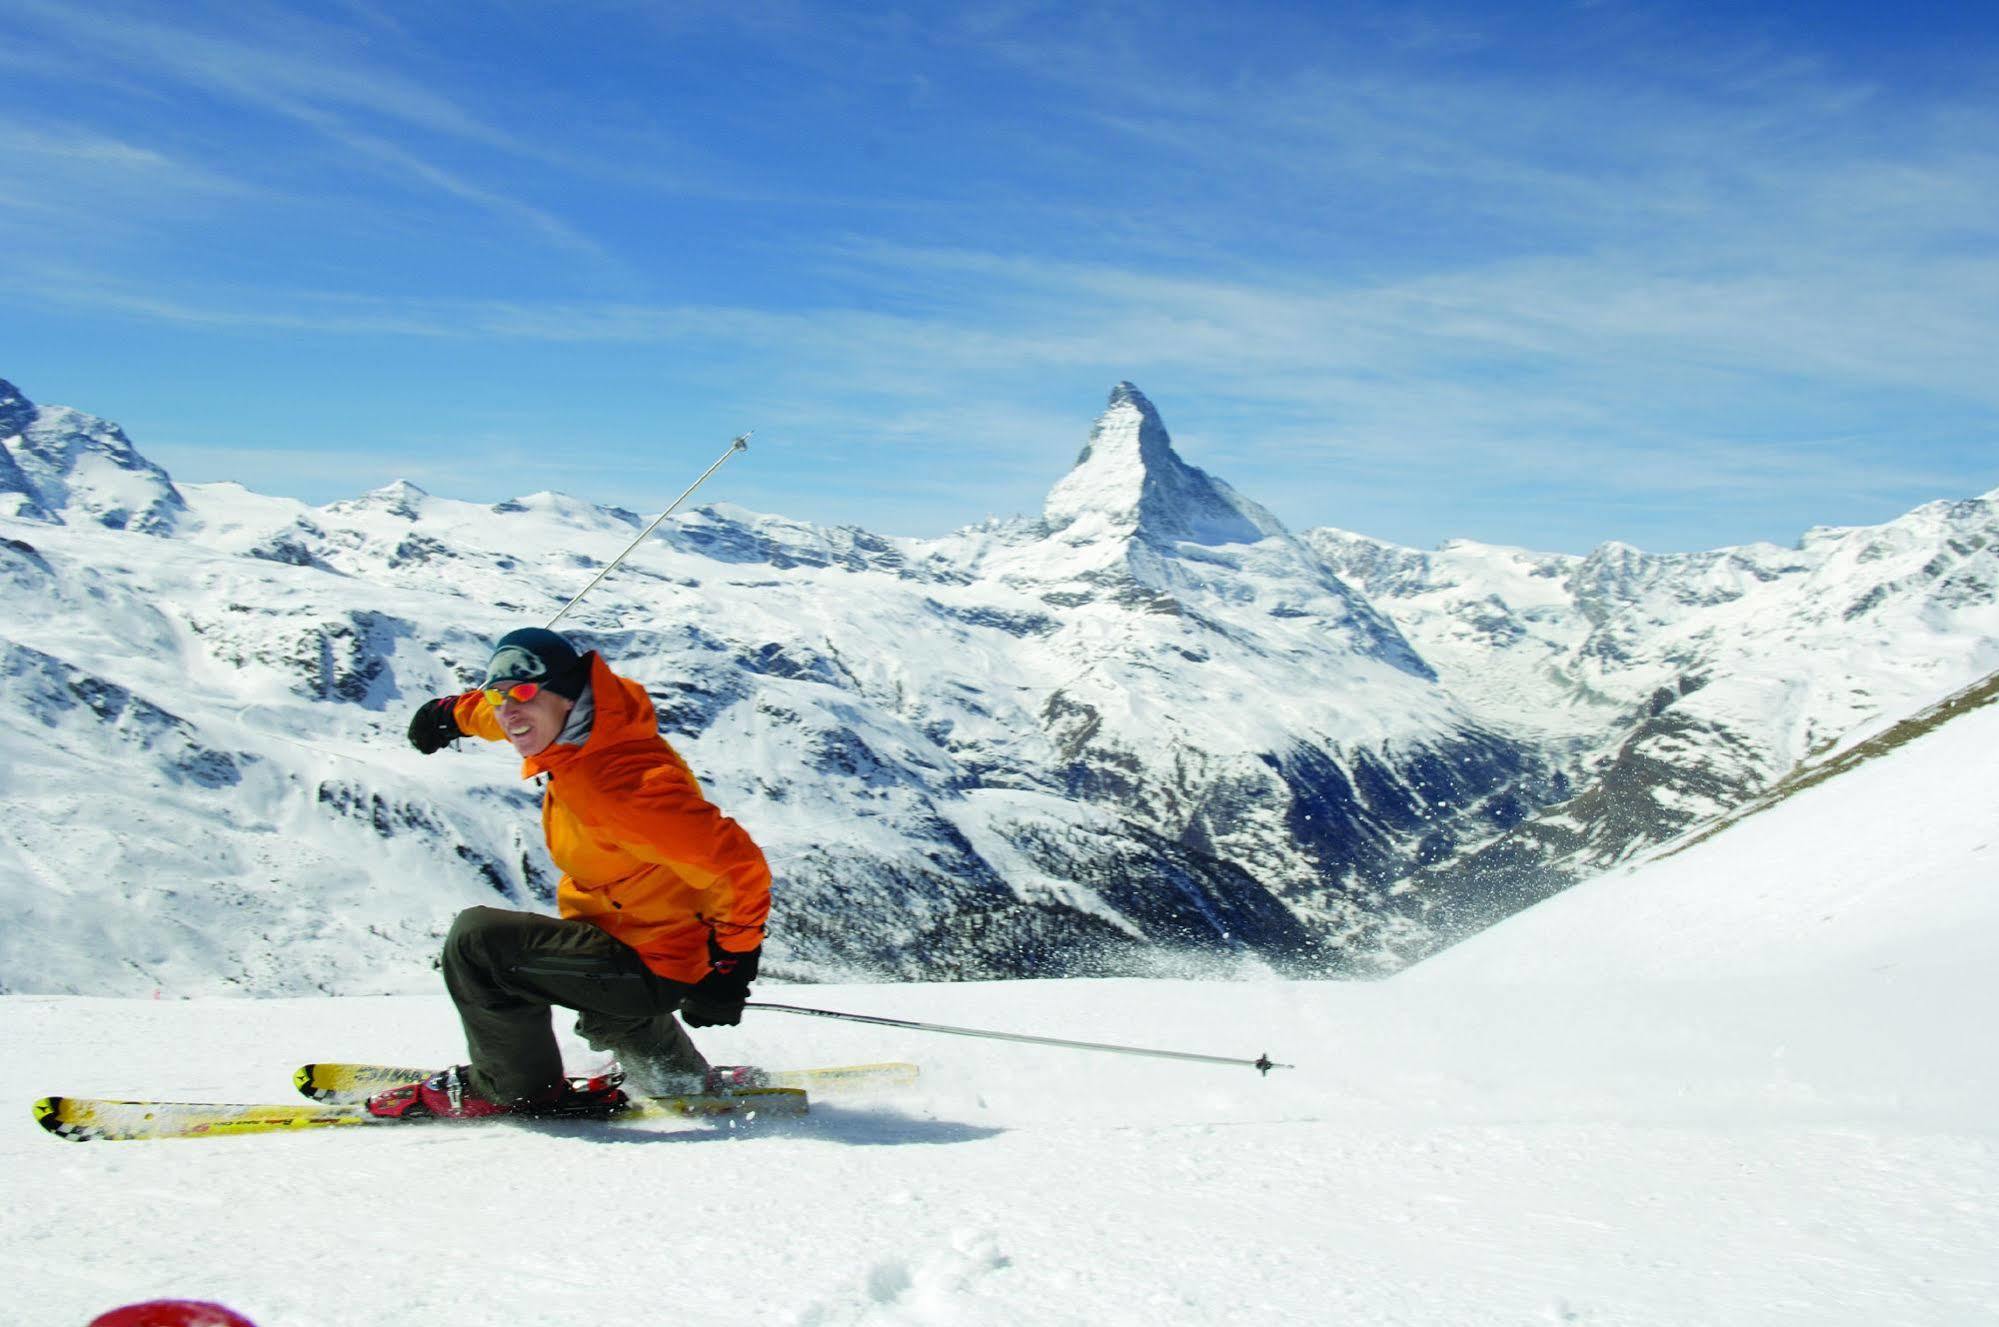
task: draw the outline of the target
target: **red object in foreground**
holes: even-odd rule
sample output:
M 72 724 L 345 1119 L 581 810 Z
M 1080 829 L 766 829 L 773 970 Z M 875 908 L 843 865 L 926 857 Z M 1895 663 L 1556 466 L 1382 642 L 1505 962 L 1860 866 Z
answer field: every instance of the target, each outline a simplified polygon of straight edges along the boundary
M 249 1319 L 219 1304 L 176 1299 L 149 1301 L 115 1308 L 93 1319 L 87 1327 L 256 1327 Z

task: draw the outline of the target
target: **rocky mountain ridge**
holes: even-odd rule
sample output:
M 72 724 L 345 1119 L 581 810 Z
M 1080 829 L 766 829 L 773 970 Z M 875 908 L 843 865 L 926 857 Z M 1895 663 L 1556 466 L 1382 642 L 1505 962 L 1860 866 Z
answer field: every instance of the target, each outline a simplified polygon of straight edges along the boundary
M 1991 545 L 1983 507 L 1876 532 L 1869 558 L 1829 531 L 1796 550 L 1730 550 L 1686 563 L 1611 548 L 1581 560 L 1456 544 L 1426 555 L 1330 530 L 1294 536 L 1258 505 L 1179 459 L 1152 403 L 1122 383 L 1042 514 L 923 541 L 817 527 L 719 504 L 673 519 L 563 624 L 650 688 L 667 731 L 723 805 L 765 843 L 784 890 L 771 939 L 772 968 L 795 975 L 1013 976 L 1267 966 L 1357 976 L 1393 968 L 1521 892 L 1478 858 L 1617 782 L 1625 748 L 1716 782 L 1714 805 L 1782 772 L 1790 749 L 1884 717 L 1922 686 L 1886 687 L 1860 664 L 1880 641 L 1844 630 L 1830 584 L 1795 596 L 1794 654 L 1813 676 L 1779 724 L 1742 722 L 1757 682 L 1701 612 L 1858 565 L 1887 574 L 1870 630 L 1930 624 L 1907 652 L 1939 687 L 1990 658 L 1999 634 L 1976 590 Z M 482 900 L 545 903 L 553 887 L 527 788 L 497 750 L 416 757 L 400 740 L 409 708 L 472 683 L 494 635 L 553 613 L 642 527 L 643 517 L 545 493 L 485 506 L 435 497 L 405 482 L 319 509 L 221 484 L 176 486 L 103 420 L 41 407 L 1 384 L 0 583 L 6 585 L 7 765 L 0 847 L 8 928 L 0 943 L 0 987 L 25 991 L 231 984 L 256 991 L 409 989 L 456 908 Z M 1959 560 L 1934 577 L 1906 565 L 1927 542 Z
M 1573 753 L 1577 796 L 1547 808 L 1444 868 L 1425 869 L 1406 882 L 1409 890 L 1472 929 L 1666 841 L 1745 802 L 1809 759 L 1859 742 L 1999 668 L 1999 490 L 1979 498 L 1928 504 L 1880 527 L 1813 529 L 1792 549 L 1767 544 L 1660 556 L 1612 543 L 1580 558 L 1455 542 L 1427 554 L 1336 530 L 1310 531 L 1308 541 L 1379 607 L 1438 668 L 1447 689 L 1486 725 Z

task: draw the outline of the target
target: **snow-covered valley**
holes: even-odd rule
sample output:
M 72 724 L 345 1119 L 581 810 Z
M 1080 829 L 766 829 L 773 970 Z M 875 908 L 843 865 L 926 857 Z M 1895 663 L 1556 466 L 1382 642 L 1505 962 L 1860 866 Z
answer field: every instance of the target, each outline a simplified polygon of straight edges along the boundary
M 821 1105 L 809 1119 L 769 1129 L 473 1126 L 161 1143 L 61 1143 L 33 1127 L 26 1104 L 47 1091 L 279 1101 L 294 1062 L 314 1058 L 453 1059 L 460 1043 L 443 997 L 139 1000 L 15 995 L 0 1001 L 0 1077 L 18 1110 L 0 1141 L 0 1251 L 10 1289 L 0 1322 L 77 1325 L 111 1305 L 169 1294 L 225 1302 L 267 1327 L 389 1321 L 873 1324 L 1206 1323 L 1974 1324 L 1999 1317 L 1999 1064 L 1986 1052 L 1999 991 L 1999 706 L 1986 704 L 1666 858 L 1605 874 L 1383 982 L 1112 980 L 763 988 L 761 996 L 859 1012 L 1294 1061 L 1276 1073 L 1150 1062 L 765 1015 L 704 1039 L 716 1059 L 787 1063 L 913 1058 L 926 1074 L 913 1093 Z

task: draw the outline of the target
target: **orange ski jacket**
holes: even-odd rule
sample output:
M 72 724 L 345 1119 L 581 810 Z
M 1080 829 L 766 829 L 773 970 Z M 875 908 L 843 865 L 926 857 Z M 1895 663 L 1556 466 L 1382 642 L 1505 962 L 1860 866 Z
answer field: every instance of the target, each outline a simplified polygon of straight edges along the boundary
M 551 856 L 564 874 L 557 893 L 560 915 L 590 921 L 638 952 L 651 970 L 672 981 L 695 983 L 710 971 L 709 940 L 728 952 L 743 953 L 760 946 L 769 909 L 771 877 L 764 855 L 745 830 L 707 801 L 684 759 L 658 734 L 655 708 L 641 683 L 616 675 L 594 650 L 587 655 L 595 718 L 582 746 L 554 743 L 523 762 L 522 778 L 547 775 L 542 822 Z M 453 713 L 462 732 L 491 741 L 505 740 L 494 710 L 481 691 L 458 696 Z

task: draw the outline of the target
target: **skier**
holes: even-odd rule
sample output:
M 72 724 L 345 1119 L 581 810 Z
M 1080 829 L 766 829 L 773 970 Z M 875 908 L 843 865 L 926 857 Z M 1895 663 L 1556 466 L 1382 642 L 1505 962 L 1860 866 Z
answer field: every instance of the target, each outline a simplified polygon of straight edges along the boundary
M 595 1049 L 615 1052 L 635 1090 L 655 1096 L 755 1083 L 756 1070 L 709 1066 L 674 1016 L 695 1027 L 738 1024 L 758 966 L 771 880 L 764 855 L 746 832 L 707 801 L 685 762 L 658 733 L 654 707 L 641 684 L 615 674 L 597 652 L 581 653 L 561 634 L 539 627 L 510 631 L 496 643 L 480 690 L 426 701 L 411 720 L 408 740 L 425 755 L 467 736 L 510 743 L 524 759 L 523 777 L 546 777 L 542 819 L 551 856 L 565 872 L 558 890 L 559 917 L 477 906 L 459 913 L 443 945 L 442 974 L 465 1029 L 471 1062 L 374 1096 L 367 1106 L 374 1115 L 468 1117 L 507 1113 L 609 1112 L 623 1100 L 613 1080 L 567 1081 L 551 1022 L 551 1005 L 578 1010 L 577 1032 Z

